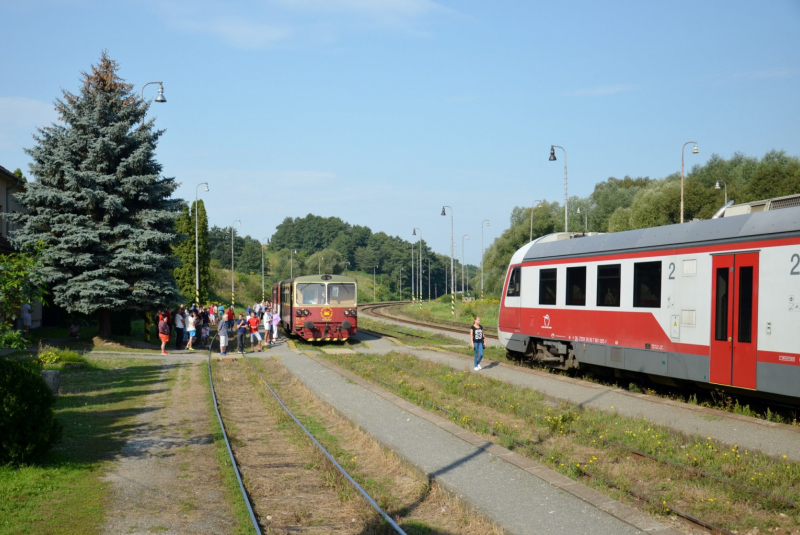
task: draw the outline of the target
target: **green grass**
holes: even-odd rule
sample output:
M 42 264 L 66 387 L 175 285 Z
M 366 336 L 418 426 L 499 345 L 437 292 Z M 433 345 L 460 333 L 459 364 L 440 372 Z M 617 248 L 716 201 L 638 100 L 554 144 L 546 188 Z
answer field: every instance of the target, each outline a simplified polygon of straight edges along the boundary
M 442 297 L 434 301 L 424 301 L 420 307 L 420 303 L 403 305 L 395 308 L 388 309 L 388 313 L 402 315 L 418 321 L 427 321 L 433 323 L 439 322 L 447 324 L 453 323 L 464 326 L 466 331 L 472 323 L 475 316 L 480 316 L 482 325 L 489 331 L 495 332 L 498 324 L 499 300 L 493 299 L 478 299 L 472 302 L 463 302 L 456 295 L 454 315 L 451 310 L 450 297 Z
M 595 472 L 625 488 L 631 488 L 655 498 L 659 503 L 648 511 L 668 515 L 666 508 L 676 507 L 731 530 L 782 528 L 795 531 L 800 525 L 800 512 L 783 504 L 726 483 L 692 475 L 683 469 L 636 458 L 614 442 L 765 492 L 779 495 L 796 502 L 800 497 L 800 464 L 735 447 L 728 447 L 708 437 L 688 437 L 645 419 L 620 416 L 611 405 L 605 410 L 586 409 L 562 402 L 554 404 L 539 393 L 473 373 L 456 371 L 445 365 L 434 364 L 396 351 L 382 357 L 360 355 L 324 356 L 411 401 L 487 438 L 519 453 L 550 465 L 554 469 L 574 479 L 579 478 L 583 469 Z M 592 480 L 591 484 L 613 497 L 625 497 L 623 493 Z M 453 412 L 447 413 L 436 409 L 434 405 Z M 397 366 L 417 373 L 408 373 Z
M 102 481 L 111 455 L 120 449 L 133 426 L 133 419 L 140 413 L 144 397 L 159 380 L 161 368 L 159 363 L 114 359 L 93 359 L 92 364 L 97 371 L 66 370 L 62 375 L 62 393 L 56 405 L 56 416 L 64 426 L 63 439 L 40 464 L 18 468 L 0 467 L 0 535 L 50 533 L 81 534 L 98 532 L 104 523 L 108 484 Z

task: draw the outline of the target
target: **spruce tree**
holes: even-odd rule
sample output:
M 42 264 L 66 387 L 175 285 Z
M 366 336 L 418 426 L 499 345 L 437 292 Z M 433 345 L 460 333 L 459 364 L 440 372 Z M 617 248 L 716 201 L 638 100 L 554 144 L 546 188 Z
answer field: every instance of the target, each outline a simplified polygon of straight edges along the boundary
M 205 303 L 209 300 L 210 277 L 210 255 L 208 221 L 203 201 L 199 200 L 196 207 L 193 201 L 191 208 L 184 204 L 175 224 L 175 229 L 181 238 L 180 242 L 174 246 L 174 255 L 181 264 L 174 269 L 174 275 L 181 294 L 185 301 L 190 303 L 196 301 L 195 283 L 196 279 L 195 230 L 198 226 L 199 272 L 200 292 L 199 303 Z
M 177 186 L 174 179 L 161 177 L 162 166 L 155 159 L 155 148 L 164 130 L 154 130 L 154 119 L 142 122 L 149 107 L 118 74 L 118 64 L 103 52 L 99 62 L 81 76 L 83 85 L 77 95 L 63 90 L 63 98 L 55 101 L 60 121 L 38 130 L 35 147 L 25 150 L 31 157 L 30 173 L 35 177 L 17 197 L 30 213 L 16 215 L 14 220 L 22 225 L 13 238 L 22 248 L 42 241 L 46 248 L 43 253 L 44 270 L 52 289 L 52 301 L 68 310 L 98 315 L 101 338 L 111 335 L 111 313 L 124 310 L 149 311 L 175 303 L 179 297 L 172 271 L 177 263 L 170 253 L 176 237 L 173 227 L 180 201 L 170 198 Z

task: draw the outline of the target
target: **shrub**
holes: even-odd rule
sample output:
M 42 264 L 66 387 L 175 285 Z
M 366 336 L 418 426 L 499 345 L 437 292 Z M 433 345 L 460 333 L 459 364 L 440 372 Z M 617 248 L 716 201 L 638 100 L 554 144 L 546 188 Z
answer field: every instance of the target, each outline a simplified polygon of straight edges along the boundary
M 61 436 L 61 425 L 54 417 L 55 396 L 40 375 L 37 368 L 15 360 L 0 358 L 0 464 L 13 464 L 30 463 L 42 457 Z
M 43 366 L 53 366 L 57 367 L 66 364 L 71 364 L 84 365 L 88 362 L 76 352 L 72 350 L 49 347 L 40 347 L 37 359 Z

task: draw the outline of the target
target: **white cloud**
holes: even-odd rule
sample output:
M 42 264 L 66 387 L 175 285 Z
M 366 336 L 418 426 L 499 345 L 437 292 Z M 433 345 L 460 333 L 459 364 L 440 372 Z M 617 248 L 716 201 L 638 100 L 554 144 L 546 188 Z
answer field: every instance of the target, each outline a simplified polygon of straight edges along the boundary
M 0 97 L 0 149 L 11 150 L 31 147 L 33 144 L 32 135 L 36 133 L 36 128 L 49 125 L 56 120 L 58 116 L 53 104 L 24 97 Z
M 744 79 L 754 80 L 759 79 L 784 78 L 792 76 L 795 72 L 791 69 L 772 69 L 768 70 L 743 72 L 732 75 L 731 78 L 735 80 Z
M 588 96 L 592 97 L 597 96 L 604 96 L 627 92 L 634 90 L 635 86 L 625 85 L 607 85 L 593 88 L 583 89 L 569 93 L 574 96 Z

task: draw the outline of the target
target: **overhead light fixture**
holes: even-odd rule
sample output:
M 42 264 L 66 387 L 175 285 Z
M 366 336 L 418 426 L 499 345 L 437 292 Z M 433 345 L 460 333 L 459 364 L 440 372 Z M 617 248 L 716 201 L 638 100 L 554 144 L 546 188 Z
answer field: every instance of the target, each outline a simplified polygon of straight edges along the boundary
M 556 161 L 557 159 L 554 150 L 554 146 L 551 146 L 550 156 L 549 157 L 549 161 Z

